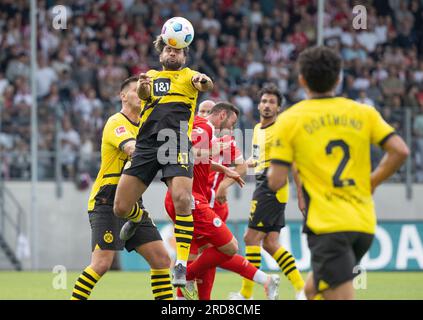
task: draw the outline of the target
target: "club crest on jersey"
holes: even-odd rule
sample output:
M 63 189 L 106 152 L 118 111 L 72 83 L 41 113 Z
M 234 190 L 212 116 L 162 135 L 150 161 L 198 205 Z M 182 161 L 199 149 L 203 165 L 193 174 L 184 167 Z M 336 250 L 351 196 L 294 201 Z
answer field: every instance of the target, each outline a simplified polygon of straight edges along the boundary
M 106 233 L 105 233 L 103 238 L 106 243 L 112 243 L 114 239 L 113 234 L 112 235 L 111 231 L 106 231 Z
M 221 219 L 216 217 L 216 218 L 213 219 L 213 225 L 218 228 L 222 226 L 222 221 Z
M 126 128 L 123 126 L 119 126 L 121 127 L 117 127 L 115 130 L 115 134 L 118 136 L 120 136 L 125 133 L 126 133 Z

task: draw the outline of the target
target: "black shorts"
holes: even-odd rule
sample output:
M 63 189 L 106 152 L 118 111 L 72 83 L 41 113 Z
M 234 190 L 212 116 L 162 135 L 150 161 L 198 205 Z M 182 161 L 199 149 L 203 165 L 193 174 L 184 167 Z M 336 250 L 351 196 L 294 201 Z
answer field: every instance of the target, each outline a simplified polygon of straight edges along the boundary
M 278 232 L 285 226 L 285 209 L 286 203 L 281 203 L 276 197 L 276 193 L 269 189 L 266 179 L 262 183 L 257 186 L 253 194 L 251 205 L 250 215 L 248 227 L 263 232 L 268 233 L 273 231 Z
M 99 247 L 102 250 L 110 250 L 121 251 L 124 247 L 129 252 L 144 244 L 162 239 L 160 234 L 152 219 L 148 215 L 144 213 L 142 219 L 141 224 L 132 238 L 125 242 L 119 238 L 120 231 L 127 219 L 116 217 L 113 212 L 113 206 L 107 205 L 98 205 L 89 213 L 89 217 L 92 233 L 91 237 L 92 251 Z
M 364 255 L 369 249 L 375 235 L 365 233 L 355 232 L 337 232 L 317 235 L 312 233 L 308 233 L 308 243 L 311 254 L 311 267 L 313 272 L 315 288 L 320 292 L 330 288 L 334 288 L 341 284 L 351 280 L 361 272 L 356 267 Z
M 147 186 L 151 183 L 160 169 L 162 172 L 162 180 L 166 180 L 168 178 L 180 176 L 191 178 L 193 177 L 193 164 L 191 160 L 193 159 L 189 152 L 180 152 L 178 147 L 169 151 L 168 153 L 164 152 L 158 147 L 153 147 L 148 150 L 134 153 L 132 160 L 127 162 L 124 169 L 123 174 L 137 177 Z

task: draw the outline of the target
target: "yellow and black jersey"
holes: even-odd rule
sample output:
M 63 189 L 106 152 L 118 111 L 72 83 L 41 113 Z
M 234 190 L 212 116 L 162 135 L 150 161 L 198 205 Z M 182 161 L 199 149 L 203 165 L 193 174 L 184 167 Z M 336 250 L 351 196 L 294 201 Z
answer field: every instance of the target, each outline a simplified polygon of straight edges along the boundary
M 147 75 L 152 79 L 151 86 L 151 94 L 149 99 L 141 102 L 142 112 L 141 120 L 142 126 L 137 139 L 138 142 L 147 142 L 148 145 L 153 145 L 157 140 L 157 134 L 163 129 L 171 129 L 179 133 L 181 130 L 190 140 L 198 94 L 198 90 L 194 86 L 192 82 L 192 77 L 199 72 L 194 71 L 189 68 L 184 68 L 177 71 L 172 71 L 164 70 L 160 71 L 154 70 L 148 70 Z
M 370 175 L 371 171 L 370 144 L 377 144 L 381 145 L 394 133 L 394 129 L 384 121 L 380 114 L 373 107 L 361 104 L 348 99 L 335 97 L 305 100 L 292 107 L 278 117 L 275 127 L 276 134 L 270 155 L 272 162 L 289 165 L 294 161 L 303 184 L 308 207 L 305 230 L 317 234 L 350 231 L 362 232 L 371 234 L 375 233 L 376 219 L 371 191 Z
M 266 178 L 268 168 L 270 165 L 270 149 L 274 138 L 274 134 L 275 122 L 265 127 L 262 127 L 260 122 L 254 127 L 252 143 L 252 148 L 253 160 L 256 161 L 256 165 L 254 169 L 256 178 L 256 183 L 258 184 L 263 182 Z M 287 203 L 289 196 L 289 184 L 287 183 L 284 187 L 279 190 L 276 195 L 277 199 L 282 203 Z
M 128 159 L 128 155 L 123 152 L 123 147 L 128 141 L 135 140 L 139 129 L 140 123 L 134 123 L 122 113 L 116 113 L 108 119 L 103 130 L 101 149 L 101 164 L 99 172 L 95 181 L 89 198 L 88 209 L 89 212 L 93 210 L 96 204 L 107 204 L 112 205 L 114 200 L 115 191 L 124 166 Z

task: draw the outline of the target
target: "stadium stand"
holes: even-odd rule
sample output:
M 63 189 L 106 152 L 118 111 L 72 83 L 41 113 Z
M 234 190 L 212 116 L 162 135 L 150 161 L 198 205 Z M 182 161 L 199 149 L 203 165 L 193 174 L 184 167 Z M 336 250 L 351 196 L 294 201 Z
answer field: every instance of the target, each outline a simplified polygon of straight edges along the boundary
M 105 119 L 117 110 L 119 84 L 125 78 L 158 66 L 152 44 L 152 36 L 160 33 L 161 26 L 169 16 L 184 16 L 192 22 L 197 33 L 189 53 L 189 63 L 193 68 L 211 75 L 216 84 L 212 93 L 200 99 L 231 100 L 242 110 L 241 129 L 252 128 L 259 116 L 256 108 L 257 98 L 254 94 L 264 82 L 275 82 L 283 92 L 289 106 L 305 97 L 304 91 L 297 86 L 295 59 L 301 50 L 316 43 L 316 1 L 310 0 L 269 1 L 227 0 L 214 1 L 126 0 L 110 0 L 104 1 L 77 0 L 60 2 L 66 6 L 67 20 L 66 29 L 53 29 L 53 1 L 39 1 L 37 97 L 39 108 L 39 175 L 42 180 L 53 178 L 56 131 L 57 122 L 62 128 L 59 137 L 64 178 L 74 179 L 82 172 L 95 176 L 102 128 Z M 343 82 L 337 93 L 372 105 L 402 134 L 404 133 L 404 115 L 406 108 L 412 109 L 415 150 L 413 161 L 416 181 L 423 182 L 423 0 L 389 0 L 359 1 L 368 8 L 367 30 L 352 30 L 352 8 L 358 1 L 329 0 L 326 7 L 324 42 L 338 50 L 345 61 Z M 0 95 L 1 115 L 0 150 L 2 154 L 1 173 L 6 179 L 30 179 L 30 109 L 32 101 L 29 83 L 30 30 L 29 21 L 29 2 L 24 0 L 9 0 L 0 2 Z M 400 180 L 404 177 L 399 174 L 395 179 Z

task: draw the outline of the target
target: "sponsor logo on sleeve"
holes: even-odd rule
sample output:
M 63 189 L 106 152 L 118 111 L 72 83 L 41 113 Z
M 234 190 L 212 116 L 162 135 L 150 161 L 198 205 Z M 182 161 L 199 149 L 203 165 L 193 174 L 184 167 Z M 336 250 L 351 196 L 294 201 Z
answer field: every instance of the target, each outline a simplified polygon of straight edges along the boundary
M 120 136 L 126 133 L 126 128 L 124 126 L 120 126 L 115 129 L 115 134 L 118 136 Z

